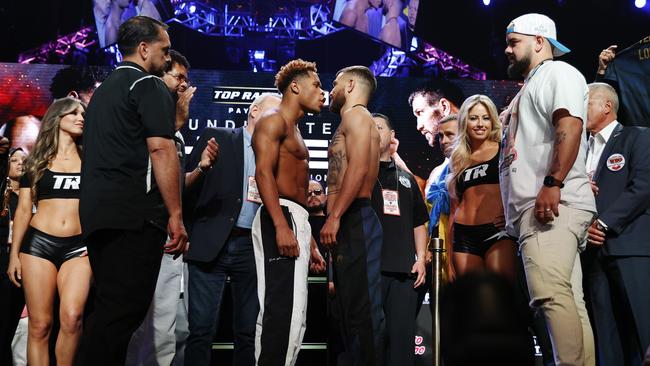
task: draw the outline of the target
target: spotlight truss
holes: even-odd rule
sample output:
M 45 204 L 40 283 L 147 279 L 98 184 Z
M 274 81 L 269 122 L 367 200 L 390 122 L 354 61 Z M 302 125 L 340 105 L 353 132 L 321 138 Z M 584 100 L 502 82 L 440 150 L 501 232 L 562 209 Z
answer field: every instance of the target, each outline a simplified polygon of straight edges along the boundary
M 23 64 L 36 63 L 47 63 L 52 55 L 61 57 L 62 58 L 71 52 L 76 50 L 82 52 L 87 53 L 90 47 L 96 44 L 97 40 L 95 27 L 91 26 L 87 26 L 73 33 L 60 37 L 55 40 L 42 45 L 39 47 L 21 53 L 18 57 L 18 62 Z
M 461 78 L 469 78 L 477 80 L 486 80 L 486 73 L 470 65 L 456 57 L 451 55 L 446 52 L 426 43 L 424 43 L 422 48 L 415 52 L 414 57 L 422 62 L 426 68 L 428 66 L 438 65 L 444 73 L 454 72 Z
M 444 75 L 453 75 L 459 78 L 470 78 L 476 80 L 486 80 L 486 73 L 447 53 L 423 41 L 422 44 L 418 49 L 407 52 L 388 46 L 382 56 L 369 67 L 376 76 L 391 77 L 395 76 L 399 74 L 399 70 L 405 68 L 420 67 L 425 70 L 429 70 L 435 68 Z
M 331 21 L 332 16 L 330 7 L 326 1 L 289 8 L 279 8 L 261 21 L 257 20 L 253 11 L 241 7 L 231 10 L 225 2 L 217 8 L 200 1 L 172 1 L 174 8 L 174 17 L 168 22 L 176 22 L 207 35 L 240 38 L 249 33 L 266 34 L 271 38 L 293 40 L 306 40 L 315 39 L 339 31 L 345 27 Z M 420 46 L 408 52 L 389 47 L 381 58 L 372 64 L 371 68 L 377 76 L 395 77 L 400 68 L 420 65 L 426 68 L 436 67 L 445 74 L 454 74 L 458 77 L 479 80 L 486 80 L 486 73 L 447 53 L 422 41 Z M 75 32 L 60 37 L 39 47 L 21 53 L 17 59 L 20 64 L 53 62 L 52 58 L 62 60 L 72 52 L 87 53 L 98 43 L 95 26 L 86 26 Z
M 375 76 L 392 77 L 396 75 L 399 67 L 403 67 L 412 64 L 412 61 L 407 56 L 405 52 L 392 47 L 388 47 L 385 53 L 369 67 Z
M 179 1 L 174 6 L 174 18 L 169 21 L 174 21 L 205 34 L 212 36 L 243 37 L 250 32 L 268 34 L 271 38 L 281 39 L 308 40 L 320 37 L 342 29 L 331 22 L 331 10 L 327 5 L 322 3 L 301 7 L 296 7 L 292 9 L 283 8 L 272 14 L 262 21 L 257 20 L 252 11 L 238 9 L 230 10 L 227 3 L 217 7 L 196 1 Z

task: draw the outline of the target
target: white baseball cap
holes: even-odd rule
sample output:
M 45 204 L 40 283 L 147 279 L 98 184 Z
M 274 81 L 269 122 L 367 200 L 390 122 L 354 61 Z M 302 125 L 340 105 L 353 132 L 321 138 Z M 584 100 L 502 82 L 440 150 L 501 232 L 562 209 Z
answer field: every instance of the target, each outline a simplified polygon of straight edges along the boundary
M 569 52 L 571 50 L 556 40 L 556 29 L 554 21 L 544 14 L 530 13 L 518 17 L 510 22 L 506 30 L 506 34 L 511 33 L 517 33 L 536 36 L 541 36 L 547 39 L 551 44 L 553 48 L 553 55 L 557 57 Z

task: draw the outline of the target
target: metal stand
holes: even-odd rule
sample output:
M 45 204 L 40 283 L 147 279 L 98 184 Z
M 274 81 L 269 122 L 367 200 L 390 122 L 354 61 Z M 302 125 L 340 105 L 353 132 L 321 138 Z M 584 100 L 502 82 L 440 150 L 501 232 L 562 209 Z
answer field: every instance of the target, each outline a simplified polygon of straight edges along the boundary
M 433 366 L 441 366 L 440 337 L 440 312 L 439 295 L 442 285 L 447 282 L 447 253 L 442 239 L 436 238 L 431 238 L 429 245 L 433 253 L 432 264 L 432 288 L 429 300 L 433 305 L 433 311 L 432 318 L 433 322 L 432 327 L 433 349 Z

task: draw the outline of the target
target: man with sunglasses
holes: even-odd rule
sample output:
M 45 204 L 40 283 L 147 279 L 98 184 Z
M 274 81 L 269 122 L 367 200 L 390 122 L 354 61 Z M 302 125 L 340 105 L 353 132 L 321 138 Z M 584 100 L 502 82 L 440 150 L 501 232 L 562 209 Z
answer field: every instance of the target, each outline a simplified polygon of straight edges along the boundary
M 314 180 L 310 180 L 308 188 L 308 210 L 310 217 L 315 216 L 326 216 L 324 211 L 327 199 L 325 193 L 324 189 L 320 182 Z
M 227 279 L 229 276 L 234 312 L 232 319 L 234 344 L 233 361 L 236 365 L 255 365 L 255 328 L 259 309 L 257 295 L 257 279 L 251 229 L 254 217 L 259 207 L 259 195 L 255 179 L 255 156 L 252 146 L 252 135 L 261 116 L 267 111 L 277 108 L 281 102 L 278 95 L 268 93 L 260 95 L 249 105 L 246 127 L 230 128 L 205 128 L 185 165 L 187 172 L 193 172 L 198 165 L 202 172 L 197 183 L 186 187 L 183 197 L 184 216 L 188 225 L 191 245 L 186 255 L 189 279 L 187 288 L 189 332 L 185 354 L 185 365 L 210 365 L 212 340 L 216 332 Z M 203 170 L 201 152 L 213 138 L 218 143 L 221 158 L 217 160 L 212 168 Z
M 328 291 L 327 304 L 327 321 L 328 331 L 327 342 L 328 346 L 327 351 L 327 365 L 336 365 L 338 355 L 343 349 L 343 345 L 340 333 L 340 321 L 341 317 L 340 308 L 337 303 L 333 279 L 333 273 L 330 250 L 320 244 L 320 235 L 313 234 L 313 237 L 328 267 L 324 271 L 318 272 L 318 274 L 327 276 Z M 319 181 L 313 180 L 309 180 L 307 208 L 309 213 L 309 222 L 313 233 L 319 233 L 326 221 L 326 215 L 325 210 L 327 202 L 327 197 L 325 189 Z
M 325 222 L 326 217 L 325 214 L 325 210 L 327 198 L 323 187 L 320 182 L 310 179 L 308 187 L 307 207 L 309 215 L 309 222 L 313 233 L 319 232 Z M 329 251 L 320 245 L 320 238 L 317 234 L 313 236 L 326 263 L 328 263 L 329 255 Z

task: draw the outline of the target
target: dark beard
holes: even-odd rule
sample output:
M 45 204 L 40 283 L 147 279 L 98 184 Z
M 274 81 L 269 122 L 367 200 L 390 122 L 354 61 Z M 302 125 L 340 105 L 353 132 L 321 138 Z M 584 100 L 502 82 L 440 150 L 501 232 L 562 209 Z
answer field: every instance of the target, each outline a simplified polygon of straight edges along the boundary
M 524 72 L 529 68 L 531 62 L 530 57 L 525 57 L 518 61 L 514 61 L 514 63 L 508 65 L 507 73 L 510 78 L 515 79 L 520 79 L 524 76 Z
M 161 78 L 163 77 L 165 73 L 165 69 L 155 69 L 157 70 L 152 70 L 151 69 L 150 74 Z
M 154 75 L 161 78 L 164 76 L 166 70 L 170 70 L 171 72 L 171 64 L 168 62 L 162 69 L 150 70 L 150 74 Z
M 320 212 L 324 212 L 324 205 L 320 205 L 316 206 L 309 206 L 307 210 L 309 214 L 312 214 Z
M 330 104 L 329 108 L 332 113 L 339 114 L 343 105 L 345 104 L 345 97 L 341 98 L 337 94 L 338 101 L 336 98 L 330 99 Z
M 329 107 L 330 111 L 335 114 L 339 114 L 341 109 L 341 105 L 336 104 L 334 100 L 332 100 Z

